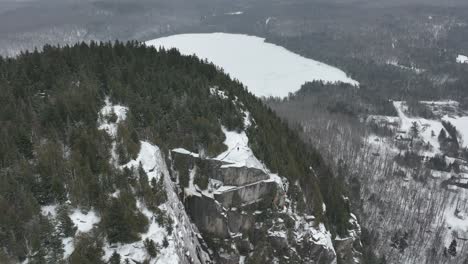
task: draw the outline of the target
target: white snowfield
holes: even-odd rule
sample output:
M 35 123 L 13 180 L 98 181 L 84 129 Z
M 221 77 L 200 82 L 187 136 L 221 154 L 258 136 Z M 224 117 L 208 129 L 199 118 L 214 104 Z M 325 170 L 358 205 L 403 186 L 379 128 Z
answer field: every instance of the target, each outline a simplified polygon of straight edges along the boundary
M 444 116 L 442 120 L 450 122 L 453 126 L 455 126 L 460 135 L 462 140 L 461 145 L 466 148 L 468 147 L 468 116 L 454 117 Z
M 181 34 L 147 41 L 146 45 L 155 47 L 176 48 L 184 55 L 194 55 L 207 60 L 222 68 L 232 77 L 242 82 L 250 92 L 260 97 L 265 96 L 286 97 L 290 93 L 297 92 L 305 82 L 319 80 L 330 83 L 343 82 L 358 86 L 358 82 L 348 77 L 346 73 L 332 66 L 310 59 L 303 57 L 284 48 L 270 43 L 266 43 L 264 38 L 239 34 L 214 33 L 206 34 Z
M 458 55 L 456 61 L 458 62 L 456 63 L 468 64 L 468 56 L 462 55 Z

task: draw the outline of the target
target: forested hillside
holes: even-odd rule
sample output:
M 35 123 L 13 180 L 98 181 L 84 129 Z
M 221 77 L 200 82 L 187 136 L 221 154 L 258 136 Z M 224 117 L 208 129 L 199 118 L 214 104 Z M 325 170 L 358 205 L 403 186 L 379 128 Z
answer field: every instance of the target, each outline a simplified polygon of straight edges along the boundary
M 63 259 L 62 239 L 76 236 L 76 227 L 70 218 L 71 210 L 78 209 L 97 214 L 102 220 L 92 231 L 74 238 L 74 250 L 66 261 L 73 263 L 103 263 L 103 243 L 128 243 L 141 239 L 140 234 L 148 230 L 148 219 L 137 209 L 142 202 L 171 233 L 171 222 L 158 207 L 168 199 L 162 182 L 149 181 L 144 170 L 132 171 L 121 166 L 136 159 L 142 147 L 142 140 L 158 145 L 167 160 L 171 149 L 182 148 L 213 157 L 225 150 L 223 127 L 235 131 L 247 130 L 250 146 L 256 155 L 272 171 L 301 186 L 306 198 L 288 193 L 289 197 L 296 197 L 301 212 L 316 215 L 316 222 L 324 222 L 333 235 L 344 235 L 349 227 L 349 208 L 343 196 L 343 183 L 336 178 L 318 153 L 304 144 L 299 137 L 267 107 L 242 86 L 214 66 L 195 57 L 183 57 L 175 50 L 158 50 L 133 42 L 128 43 L 80 44 L 71 47 L 44 47 L 43 52 L 26 52 L 13 59 L 0 58 L 0 212 L 0 263 L 15 263 L 28 259 L 29 263 L 55 263 Z M 113 104 L 125 105 L 129 109 L 124 121 L 114 112 L 102 117 L 99 110 L 106 105 L 106 98 Z M 99 120 L 118 124 L 115 138 L 99 128 Z M 248 110 L 255 123 L 249 127 L 244 127 L 244 114 L 242 110 Z M 51 205 L 58 206 L 57 216 L 51 220 L 44 212 Z M 218 87 L 229 100 L 210 95 L 211 87 Z M 149 252 L 153 252 L 154 246 L 151 241 L 144 244 Z M 180 179 L 181 189 L 189 180 Z M 117 157 L 115 163 L 111 162 L 113 155 Z

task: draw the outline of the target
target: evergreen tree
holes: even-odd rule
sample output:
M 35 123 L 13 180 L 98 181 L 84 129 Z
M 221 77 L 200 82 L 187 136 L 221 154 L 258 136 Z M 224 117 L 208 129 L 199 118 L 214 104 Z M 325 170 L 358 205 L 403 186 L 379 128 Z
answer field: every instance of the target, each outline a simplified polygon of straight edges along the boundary
M 107 236 L 110 243 L 118 243 L 116 242 L 128 243 L 133 242 L 139 239 L 138 233 L 141 233 L 145 231 L 148 224 L 148 221 L 142 213 L 136 210 L 135 201 L 131 194 L 122 191 L 118 199 L 114 198 L 111 201 L 109 206 L 104 215 L 104 227 L 107 233 Z
M 103 244 L 101 240 L 97 238 L 95 234 L 91 233 L 92 234 L 84 234 L 76 238 L 75 249 L 69 258 L 69 264 L 105 264 L 102 260 L 104 253 L 102 249 Z
M 442 128 L 439 134 L 438 138 L 439 142 L 443 142 L 447 139 L 447 135 L 446 134 L 445 129 Z
M 121 258 L 120 254 L 118 254 L 115 250 L 109 260 L 109 264 L 120 264 L 121 262 Z
M 418 137 L 420 132 L 419 125 L 418 126 L 417 122 L 413 122 L 411 127 L 410 129 L 410 133 L 412 137 L 412 138 L 416 138 Z
M 72 237 L 75 235 L 77 228 L 69 216 L 69 211 L 68 207 L 64 205 L 59 207 L 57 213 L 57 217 L 58 223 L 57 227 L 61 235 L 65 237 Z
M 456 251 L 457 243 L 455 239 L 453 239 L 449 247 L 447 253 L 448 251 L 448 254 L 452 256 L 456 256 L 457 254 L 457 249 Z
M 148 238 L 144 240 L 144 245 L 148 254 L 151 258 L 155 258 L 157 256 L 158 252 L 158 250 L 153 240 Z

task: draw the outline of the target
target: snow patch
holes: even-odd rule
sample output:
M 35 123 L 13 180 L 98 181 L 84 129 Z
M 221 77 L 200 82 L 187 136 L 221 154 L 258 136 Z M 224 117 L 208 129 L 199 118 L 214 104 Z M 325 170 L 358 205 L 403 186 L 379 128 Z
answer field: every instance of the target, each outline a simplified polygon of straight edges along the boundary
M 241 15 L 245 12 L 241 11 L 234 11 L 236 12 L 230 12 L 224 14 L 226 15 Z
M 106 131 L 110 136 L 115 137 L 117 134 L 117 124 L 125 120 L 127 116 L 128 108 L 120 105 L 112 105 L 109 98 L 105 98 L 105 106 L 101 109 L 99 113 L 98 124 L 98 129 Z M 112 117 L 114 113 L 117 120 L 110 120 Z
M 149 46 L 172 48 L 177 48 L 182 54 L 189 55 L 195 54 L 202 59 L 206 59 L 223 68 L 230 76 L 239 80 L 246 85 L 249 90 L 257 96 L 269 96 L 286 97 L 290 93 L 295 92 L 300 89 L 303 84 L 308 81 L 321 80 L 325 82 L 343 82 L 358 86 L 358 82 L 348 77 L 346 73 L 337 68 L 293 53 L 282 47 L 270 43 L 266 43 L 264 38 L 238 34 L 215 33 L 207 34 L 181 34 L 152 40 L 145 42 Z
M 218 96 L 223 99 L 228 99 L 228 97 L 226 95 L 225 91 L 221 90 L 217 87 L 211 87 L 210 90 L 211 95 L 216 96 Z
M 64 250 L 63 257 L 65 259 L 67 259 L 73 252 L 75 248 L 74 245 L 74 241 L 72 237 L 62 238 L 62 245 Z
M 198 158 L 199 156 L 199 154 L 189 151 L 183 148 L 176 148 L 172 150 L 174 152 L 186 155 L 189 155 L 193 157 Z
M 124 167 L 137 169 L 141 164 L 143 168 L 147 174 L 149 181 L 156 177 L 156 180 L 159 180 L 159 177 L 162 173 L 160 169 L 161 167 L 160 161 L 163 160 L 159 148 L 158 148 L 150 143 L 145 141 L 140 141 L 140 151 L 138 155 L 136 160 L 132 160 L 126 164 L 121 167 L 124 168 Z
M 460 135 L 463 142 L 461 142 L 463 147 L 468 147 L 468 116 L 454 117 L 444 116 L 442 119 L 451 123 L 456 128 Z
M 218 160 L 227 162 L 232 164 L 226 165 L 221 166 L 223 167 L 244 167 L 264 169 L 263 165 L 255 156 L 253 152 L 248 145 L 249 141 L 245 131 L 239 132 L 233 131 L 229 131 L 224 127 L 222 127 L 222 131 L 223 131 L 226 137 L 224 144 L 228 147 L 226 151 L 218 155 L 215 159 Z
M 74 209 L 71 214 L 70 218 L 76 226 L 78 231 L 79 232 L 86 233 L 90 231 L 95 225 L 99 223 L 101 219 L 98 215 L 94 210 L 90 210 L 89 212 L 85 213 L 78 209 Z
M 46 205 L 41 207 L 41 213 L 43 216 L 55 218 L 57 214 L 57 205 Z
M 459 63 L 464 64 L 468 64 L 468 56 L 462 55 L 458 55 L 456 59 L 456 62 Z

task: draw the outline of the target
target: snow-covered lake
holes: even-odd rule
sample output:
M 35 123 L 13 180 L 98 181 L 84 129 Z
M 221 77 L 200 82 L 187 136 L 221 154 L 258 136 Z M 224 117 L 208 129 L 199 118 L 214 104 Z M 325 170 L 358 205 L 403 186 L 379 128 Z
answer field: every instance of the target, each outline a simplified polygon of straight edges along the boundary
M 247 86 L 247 89 L 257 96 L 268 96 L 285 97 L 291 92 L 295 92 L 300 89 L 301 85 L 308 81 L 319 80 L 326 82 L 342 82 L 358 86 L 358 82 L 348 77 L 346 73 L 337 68 L 314 60 L 303 57 L 284 48 L 270 43 L 266 43 L 264 38 L 238 34 L 216 33 L 209 33 L 205 34 L 181 34 L 147 41 L 146 44 L 157 47 L 176 48 L 184 55 L 196 55 L 221 67 L 232 77 L 237 79 Z

